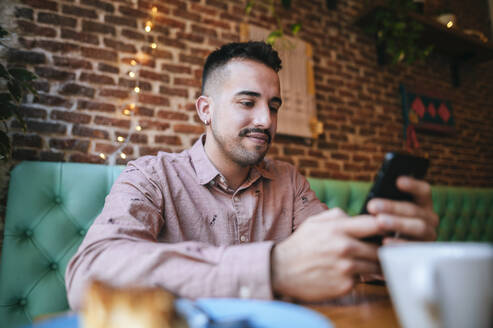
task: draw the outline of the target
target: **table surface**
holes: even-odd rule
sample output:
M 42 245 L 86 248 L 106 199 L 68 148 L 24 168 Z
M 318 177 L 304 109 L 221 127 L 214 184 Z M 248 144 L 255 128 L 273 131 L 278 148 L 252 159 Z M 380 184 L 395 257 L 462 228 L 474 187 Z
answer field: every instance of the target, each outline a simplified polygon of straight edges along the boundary
M 333 324 L 337 328 L 355 327 L 366 328 L 376 328 L 399 327 L 398 320 L 393 308 L 387 288 L 381 285 L 366 284 L 362 283 L 357 285 L 352 292 L 341 298 L 331 301 L 318 304 L 313 304 L 306 306 L 316 311 L 327 317 Z

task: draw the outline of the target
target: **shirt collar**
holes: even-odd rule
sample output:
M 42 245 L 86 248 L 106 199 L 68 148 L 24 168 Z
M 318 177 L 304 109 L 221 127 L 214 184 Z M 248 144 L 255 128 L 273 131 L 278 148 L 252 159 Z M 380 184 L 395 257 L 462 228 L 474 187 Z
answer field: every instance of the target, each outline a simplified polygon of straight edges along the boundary
M 205 134 L 202 134 L 192 147 L 190 150 L 190 154 L 191 160 L 194 166 L 197 175 L 198 181 L 201 185 L 205 185 L 209 183 L 217 177 L 220 173 L 217 169 L 209 159 L 205 151 L 204 145 L 205 141 Z M 270 168 L 269 162 L 264 159 L 262 162 L 254 166 L 250 172 L 248 179 L 255 180 L 261 176 L 272 180 L 274 178 L 274 174 Z

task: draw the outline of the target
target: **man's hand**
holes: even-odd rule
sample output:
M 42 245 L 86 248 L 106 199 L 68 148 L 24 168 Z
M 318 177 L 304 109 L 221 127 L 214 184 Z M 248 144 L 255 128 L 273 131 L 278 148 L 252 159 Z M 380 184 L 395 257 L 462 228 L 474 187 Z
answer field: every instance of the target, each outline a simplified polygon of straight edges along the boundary
M 361 238 L 379 234 L 382 232 L 378 223 L 374 217 L 368 215 L 351 218 L 340 209 L 333 209 L 309 218 L 289 237 L 274 247 L 272 251 L 271 263 L 272 273 L 272 284 L 274 293 L 307 301 L 316 301 L 336 297 L 347 293 L 354 285 L 359 274 L 376 273 L 380 272 L 377 261 L 377 245 L 361 242 Z
M 433 210 L 433 206 L 431 194 L 431 188 L 428 183 L 408 177 L 399 177 L 397 181 L 397 186 L 400 190 L 412 194 L 415 202 L 397 201 L 382 199 L 373 199 L 368 204 L 368 212 L 376 216 L 378 223 L 383 231 L 388 232 L 394 232 L 398 234 L 399 238 L 384 238 L 383 244 L 401 242 L 410 240 L 431 241 L 436 240 L 436 228 L 439 221 L 439 217 Z

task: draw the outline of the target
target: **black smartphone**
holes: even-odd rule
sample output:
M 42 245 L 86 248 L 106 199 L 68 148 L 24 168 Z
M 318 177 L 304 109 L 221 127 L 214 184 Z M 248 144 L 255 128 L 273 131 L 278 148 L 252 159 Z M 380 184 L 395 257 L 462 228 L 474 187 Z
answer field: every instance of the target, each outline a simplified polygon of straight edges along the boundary
M 385 155 L 383 163 L 376 176 L 373 184 L 366 198 L 362 208 L 359 214 L 368 214 L 367 207 L 369 201 L 374 198 L 383 198 L 395 200 L 413 201 L 413 198 L 411 194 L 400 191 L 396 185 L 396 181 L 399 176 L 409 176 L 418 179 L 424 179 L 429 165 L 429 160 L 425 158 L 406 154 L 396 153 L 390 152 Z M 375 236 L 373 237 L 366 238 L 363 240 L 381 244 L 382 236 Z

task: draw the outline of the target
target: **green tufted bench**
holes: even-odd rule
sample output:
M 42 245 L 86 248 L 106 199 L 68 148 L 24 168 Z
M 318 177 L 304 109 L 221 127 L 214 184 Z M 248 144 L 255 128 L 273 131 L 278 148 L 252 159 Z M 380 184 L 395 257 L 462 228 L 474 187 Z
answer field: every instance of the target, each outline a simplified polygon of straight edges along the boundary
M 9 189 L 0 273 L 0 321 L 2 327 L 9 328 L 27 324 L 38 315 L 68 310 L 68 306 L 64 284 L 64 274 L 67 263 L 76 250 L 89 226 L 103 207 L 104 199 L 123 167 L 91 164 L 39 162 L 22 162 L 12 171 Z M 472 240 L 493 242 L 493 189 L 456 188 L 452 187 L 433 187 L 433 195 L 435 208 L 441 218 L 438 234 L 440 240 Z M 371 183 L 342 181 L 309 178 L 310 183 L 320 199 L 330 207 L 341 207 L 353 215 L 358 213 Z

